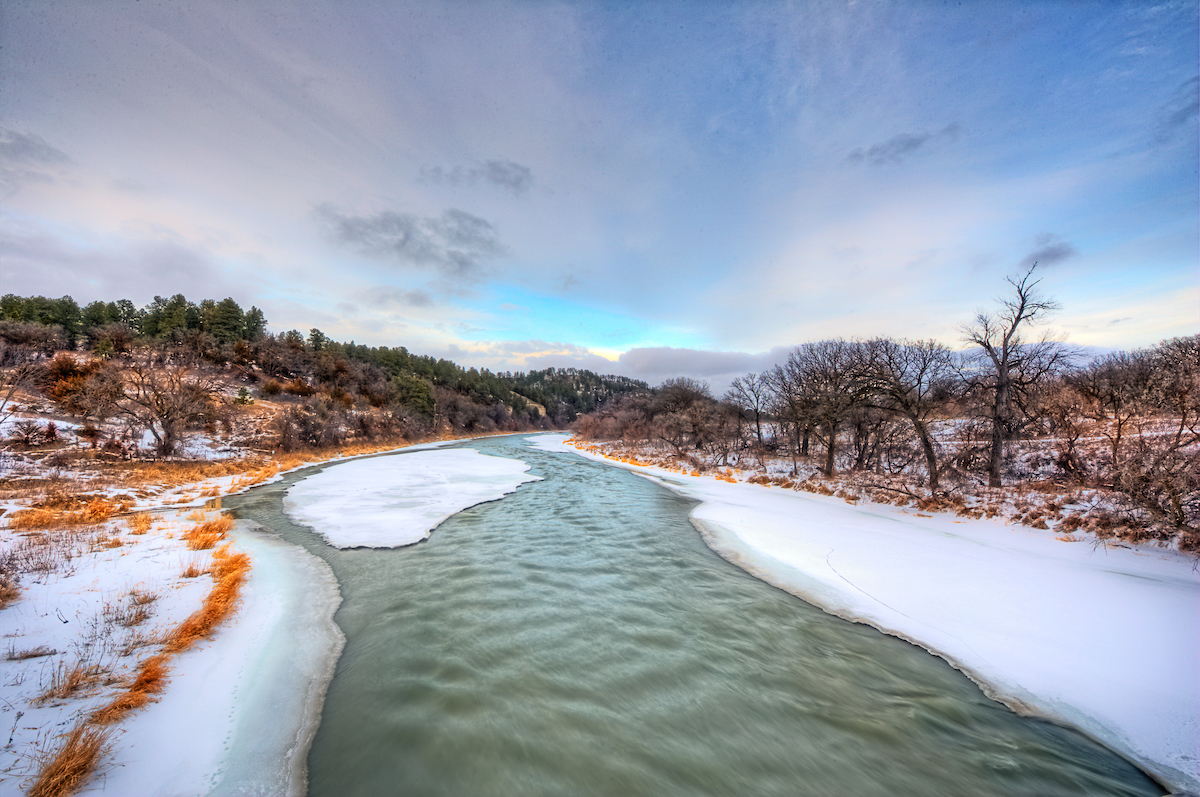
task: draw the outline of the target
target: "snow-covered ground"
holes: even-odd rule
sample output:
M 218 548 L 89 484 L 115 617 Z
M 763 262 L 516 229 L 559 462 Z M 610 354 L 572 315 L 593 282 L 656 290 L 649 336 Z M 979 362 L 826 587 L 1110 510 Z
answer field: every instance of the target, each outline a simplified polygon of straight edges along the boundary
M 691 514 L 712 548 L 744 568 L 830 612 L 909 640 L 945 658 L 1010 707 L 1069 723 L 1125 754 L 1174 787 L 1200 791 L 1200 575 L 1192 558 L 1168 550 L 1063 540 L 1050 531 L 869 504 L 850 505 L 837 498 L 679 474 L 657 468 L 621 464 L 701 503 Z M 543 435 L 530 441 L 543 450 L 570 452 L 616 464 L 564 443 L 565 435 Z
M 530 466 L 516 460 L 484 455 L 472 449 L 418 451 L 402 455 L 354 461 L 332 466 L 291 486 L 285 500 L 285 510 L 295 520 L 314 529 L 335 547 L 396 547 L 421 542 L 446 518 L 471 506 L 499 499 L 516 490 L 521 484 L 541 478 L 527 474 Z
M 165 693 L 115 727 L 112 757 L 102 763 L 100 775 L 85 784 L 84 793 L 178 795 L 204 794 L 220 783 L 252 786 L 263 794 L 303 793 L 304 755 L 319 714 L 320 700 L 340 652 L 342 636 L 331 618 L 341 599 L 331 572 L 320 560 L 269 535 L 240 526 L 231 535 L 233 550 L 250 554 L 253 563 L 238 612 L 219 629 L 217 636 L 170 658 Z M 36 750 L 52 748 L 58 735 L 123 691 L 142 660 L 159 649 L 159 641 L 200 606 L 213 584 L 209 576 L 180 577 L 190 565 L 201 571 L 209 567 L 211 551 L 189 551 L 180 534 L 194 523 L 179 511 L 159 513 L 150 529 L 138 535 L 123 521 L 112 521 L 74 533 L 49 532 L 56 542 L 33 549 L 46 557 L 57 551 L 58 564 L 22 576 L 20 599 L 3 611 L 3 654 L 0 658 L 0 718 L 9 741 L 0 752 L 0 792 L 16 794 L 36 771 Z M 74 693 L 45 700 L 37 698 L 77 665 L 94 674 Z M 6 530 L 3 543 L 10 550 L 20 550 L 20 537 Z
M 173 659 L 170 684 L 161 699 L 122 723 L 119 745 L 104 776 L 93 781 L 83 794 L 187 796 L 212 793 L 225 794 L 301 795 L 306 791 L 306 754 L 319 720 L 323 697 L 345 639 L 332 618 L 341 600 L 336 581 L 327 565 L 304 550 L 242 523 L 232 535 L 236 549 L 250 554 L 254 566 L 243 592 L 242 606 L 213 639 Z

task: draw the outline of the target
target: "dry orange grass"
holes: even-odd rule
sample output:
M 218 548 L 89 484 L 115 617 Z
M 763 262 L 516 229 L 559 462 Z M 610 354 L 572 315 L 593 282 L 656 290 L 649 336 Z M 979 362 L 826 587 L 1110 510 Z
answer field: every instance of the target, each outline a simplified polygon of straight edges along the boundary
M 231 553 L 227 544 L 214 552 L 211 573 L 216 583 L 205 600 L 201 609 L 191 615 L 172 632 L 165 646 L 166 652 L 175 653 L 189 648 L 196 642 L 211 635 L 216 628 L 233 613 L 240 598 L 241 588 L 250 569 L 250 557 L 244 553 Z
M 199 568 L 195 561 L 189 563 L 181 573 L 181 577 L 186 578 L 194 578 L 209 572 L 208 570 Z
M 28 793 L 29 797 L 64 797 L 77 791 L 96 768 L 100 760 L 109 749 L 113 731 L 80 721 L 65 736 L 64 740 L 58 748 L 47 752 L 41 759 L 38 776 Z
M 135 678 L 125 691 L 107 705 L 93 713 L 90 718 L 93 722 L 104 725 L 120 721 L 131 711 L 143 706 L 151 700 L 153 695 L 160 693 L 165 687 L 168 668 L 169 654 L 160 653 L 143 661 Z
M 224 539 L 227 533 L 234 525 L 233 519 L 228 516 L 223 515 L 214 519 L 202 521 L 182 535 L 190 550 L 207 550 L 215 547 L 217 543 Z
M 150 530 L 153 520 L 149 513 L 142 513 L 133 516 L 126 522 L 130 533 L 134 535 L 144 535 Z
M 6 574 L 0 574 L 0 609 L 6 608 L 20 597 L 20 590 L 19 583 L 13 578 Z
M 117 503 L 101 498 L 94 498 L 86 503 L 82 508 L 74 511 L 57 506 L 42 506 L 18 511 L 13 514 L 10 527 L 15 530 L 36 530 L 53 529 L 90 524 L 96 524 L 107 520 L 120 511 L 126 508 L 125 504 Z

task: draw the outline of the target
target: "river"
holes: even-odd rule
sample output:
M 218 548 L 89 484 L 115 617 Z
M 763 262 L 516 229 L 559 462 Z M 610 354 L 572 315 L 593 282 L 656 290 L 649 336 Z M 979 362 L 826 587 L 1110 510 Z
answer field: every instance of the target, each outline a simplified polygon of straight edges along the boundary
M 291 523 L 281 509 L 285 489 L 310 470 L 228 501 L 234 512 L 306 548 L 330 564 L 344 594 L 336 619 L 347 639 L 307 761 L 311 795 L 1038 795 L 1160 795 L 1164 791 L 1127 761 L 1070 729 L 1013 714 L 940 659 L 910 644 L 829 615 L 753 577 L 709 551 L 687 517 L 693 503 L 622 469 L 529 447 L 522 437 L 504 437 L 459 444 L 487 454 L 524 460 L 541 479 L 502 499 L 461 512 L 442 524 L 425 543 L 400 549 L 333 549 L 309 529 Z

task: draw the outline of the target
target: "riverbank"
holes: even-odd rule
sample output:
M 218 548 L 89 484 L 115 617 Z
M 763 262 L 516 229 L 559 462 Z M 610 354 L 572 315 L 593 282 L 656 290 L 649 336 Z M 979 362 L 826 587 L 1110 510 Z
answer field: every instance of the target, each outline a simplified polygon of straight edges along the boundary
M 564 437 L 542 437 L 538 447 L 570 452 L 632 470 L 700 503 L 692 515 L 711 547 L 736 564 L 834 614 L 906 639 L 944 658 L 981 685 L 989 695 L 1020 711 L 1067 723 L 1106 743 L 1176 789 L 1200 790 L 1196 742 L 1200 735 L 1200 642 L 1193 631 L 1200 626 L 1200 576 L 1191 557 L 1157 548 L 1120 545 L 1096 546 L 1059 540 L 1052 532 L 871 504 L 851 505 L 837 498 L 681 474 L 655 467 L 616 462 L 563 443 Z
M 341 599 L 335 578 L 321 560 L 246 523 L 232 524 L 220 511 L 220 500 L 303 468 L 398 451 L 433 449 L 458 441 L 450 439 L 393 448 L 327 452 L 307 462 L 298 457 L 256 469 L 187 482 L 146 483 L 136 494 L 87 483 L 84 498 L 64 493 L 63 506 L 40 510 L 31 528 L 17 528 L 23 502 L 7 501 L 0 551 L 22 579 L 3 609 L 4 650 L 0 652 L 0 723 L 8 734 L 0 758 L 0 783 L 5 791 L 29 790 L 78 727 L 94 742 L 87 764 L 72 775 L 79 793 L 181 795 L 223 793 L 303 794 L 305 786 L 305 754 L 320 715 L 322 697 L 342 648 L 342 635 L 332 619 Z M 204 610 L 219 587 L 220 557 L 235 557 L 243 565 L 227 609 L 195 643 L 175 650 L 170 638 Z M 97 723 L 95 712 L 134 692 L 138 696 L 115 718 Z M 68 490 L 71 484 L 60 476 L 55 490 Z

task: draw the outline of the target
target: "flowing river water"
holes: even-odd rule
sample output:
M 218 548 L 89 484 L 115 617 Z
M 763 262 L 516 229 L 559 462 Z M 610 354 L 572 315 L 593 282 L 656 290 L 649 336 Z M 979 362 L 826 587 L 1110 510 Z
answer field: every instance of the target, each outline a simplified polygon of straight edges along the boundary
M 620 468 L 529 447 L 522 438 L 508 437 L 459 443 L 487 454 L 522 459 L 541 478 L 499 501 L 468 509 L 443 523 L 425 543 L 400 549 L 336 549 L 283 515 L 282 495 L 302 473 L 227 502 L 236 512 L 327 560 L 340 584 L 344 600 L 335 618 L 347 637 L 308 759 L 310 795 L 498 795 L 857 795 L 1161 795 L 1164 791 L 1127 761 L 1070 729 L 1013 714 L 940 659 L 905 642 L 832 616 L 745 573 L 709 550 L 687 517 L 693 503 Z

